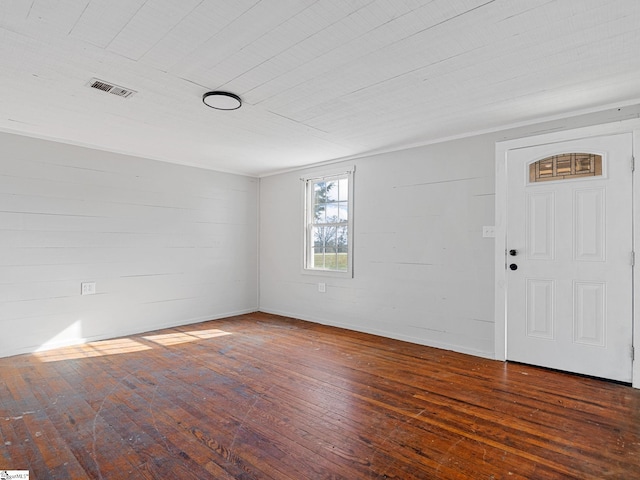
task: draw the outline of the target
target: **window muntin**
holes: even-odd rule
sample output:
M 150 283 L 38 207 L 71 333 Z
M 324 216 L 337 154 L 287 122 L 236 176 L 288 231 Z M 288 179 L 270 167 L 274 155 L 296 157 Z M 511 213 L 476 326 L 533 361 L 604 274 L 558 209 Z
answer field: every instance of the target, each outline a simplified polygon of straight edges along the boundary
M 533 163 L 529 165 L 529 180 L 531 183 L 589 177 L 602 175 L 602 156 L 597 154 L 587 153 L 567 153 L 548 157 Z
M 305 183 L 306 214 L 305 219 L 305 249 L 304 270 L 316 273 L 341 274 L 351 274 L 352 268 L 352 187 L 353 171 L 343 173 L 303 179 Z

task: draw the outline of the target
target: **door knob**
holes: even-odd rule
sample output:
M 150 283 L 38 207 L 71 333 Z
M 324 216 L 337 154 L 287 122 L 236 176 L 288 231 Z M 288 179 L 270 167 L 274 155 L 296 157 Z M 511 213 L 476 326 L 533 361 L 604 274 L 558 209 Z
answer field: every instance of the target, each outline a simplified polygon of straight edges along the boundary
M 517 250 L 513 249 L 509 250 L 509 255 L 514 256 L 518 255 L 517 254 Z
M 518 266 L 515 264 L 513 263 L 509 265 L 509 268 L 514 271 L 517 270 Z

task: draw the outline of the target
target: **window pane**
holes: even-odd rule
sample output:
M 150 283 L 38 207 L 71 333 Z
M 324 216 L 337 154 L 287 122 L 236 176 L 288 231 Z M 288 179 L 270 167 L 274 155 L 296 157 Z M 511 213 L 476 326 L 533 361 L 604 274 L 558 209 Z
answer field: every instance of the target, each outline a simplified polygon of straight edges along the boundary
M 314 227 L 313 230 L 314 247 L 326 247 L 324 246 L 335 247 L 336 245 L 336 232 L 337 228 L 334 226 L 320 226 L 318 227 Z
M 348 203 L 346 202 L 340 202 L 338 207 L 339 209 L 339 214 L 338 218 L 340 222 L 346 222 L 348 219 Z
M 324 262 L 324 248 L 322 247 L 315 247 L 313 253 L 313 268 L 324 268 L 325 263 Z
M 336 233 L 336 245 L 339 249 L 341 251 L 346 253 L 348 246 L 348 231 L 347 227 L 338 227 Z
M 316 249 L 319 247 L 324 247 L 324 227 L 313 227 L 312 232 L 313 244 Z
M 326 201 L 326 187 L 325 182 L 321 181 L 319 182 L 314 182 L 314 204 L 323 203 Z
M 544 160 L 539 162 L 539 169 L 540 173 L 538 174 L 542 177 L 547 176 L 552 176 L 553 174 L 553 163 L 550 159 L 546 161 Z
M 566 175 L 571 173 L 571 157 L 567 156 L 558 156 L 556 163 L 557 167 L 557 171 L 556 175 Z
M 348 179 L 344 178 L 339 180 L 339 191 L 338 200 L 341 201 L 347 201 L 348 199 Z
M 337 256 L 336 249 L 334 248 L 329 248 L 325 249 L 325 269 L 333 270 L 337 270 Z
M 335 247 L 336 245 L 336 232 L 337 228 L 333 226 L 329 227 L 325 227 L 324 230 L 324 244 L 329 247 Z
M 326 201 L 333 202 L 338 200 L 338 199 L 339 194 L 338 181 L 333 180 L 335 181 L 332 181 L 326 182 Z
M 345 253 L 339 253 L 337 256 L 337 266 L 336 270 L 341 271 L 347 271 L 348 269 L 348 255 L 345 251 Z
M 334 223 L 339 221 L 339 207 L 337 203 L 330 203 L 326 205 L 326 222 Z
M 325 210 L 325 206 L 323 205 L 316 205 L 314 209 L 314 223 L 325 223 L 326 221 Z
M 581 157 L 576 157 L 576 166 L 575 170 L 577 174 L 580 173 L 589 173 L 593 168 L 593 162 L 592 158 L 580 156 Z

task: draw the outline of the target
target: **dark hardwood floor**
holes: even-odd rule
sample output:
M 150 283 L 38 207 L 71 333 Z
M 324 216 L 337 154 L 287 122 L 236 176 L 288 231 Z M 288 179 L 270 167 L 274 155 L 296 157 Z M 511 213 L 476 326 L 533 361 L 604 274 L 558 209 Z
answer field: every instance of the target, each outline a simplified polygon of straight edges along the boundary
M 0 469 L 30 470 L 32 479 L 208 479 L 524 479 L 640 479 L 640 392 L 628 386 L 520 365 L 498 362 L 265 314 L 252 314 L 37 354 L 0 359 Z

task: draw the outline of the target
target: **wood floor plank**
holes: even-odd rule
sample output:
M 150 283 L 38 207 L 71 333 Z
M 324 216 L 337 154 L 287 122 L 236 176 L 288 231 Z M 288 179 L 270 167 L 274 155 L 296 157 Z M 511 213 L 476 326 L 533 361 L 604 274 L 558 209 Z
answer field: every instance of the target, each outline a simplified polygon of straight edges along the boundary
M 569 479 L 640 479 L 640 392 L 625 385 L 518 364 L 499 362 L 273 315 L 256 313 L 43 353 L 0 359 L 0 469 L 29 469 L 35 478 L 149 479 L 162 478 L 227 479 Z
M 306 439 L 310 436 L 319 435 L 320 439 L 313 446 L 326 443 L 324 454 L 333 456 L 334 461 L 340 463 L 341 457 L 348 458 L 348 462 L 354 465 L 365 462 L 359 458 L 354 458 L 347 448 L 343 449 L 339 448 L 340 442 L 344 441 L 342 430 L 349 418 L 338 418 L 335 432 L 328 432 L 323 427 L 327 427 L 327 415 L 331 414 L 337 405 L 334 401 L 324 409 L 320 408 L 325 391 L 319 391 L 313 395 L 315 403 L 307 402 L 299 407 L 304 418 L 304 423 L 309 427 L 307 431 L 302 433 L 300 437 Z M 295 411 L 290 408 L 300 403 L 300 399 L 296 398 L 296 392 L 299 396 L 299 389 L 295 390 L 294 395 L 289 395 L 289 393 L 276 385 L 277 391 L 273 391 L 274 383 L 262 385 L 259 390 L 250 393 L 252 399 L 260 395 L 261 404 L 270 405 L 278 409 L 281 414 L 286 414 L 290 424 L 295 422 L 291 421 L 295 415 Z M 275 362 L 271 362 L 271 375 L 282 376 L 288 379 L 291 384 L 300 385 L 300 380 L 295 378 L 296 373 L 286 370 L 280 371 L 276 369 Z M 241 355 L 234 352 L 234 360 L 239 365 L 245 365 L 252 359 L 237 359 Z M 278 405 L 268 404 L 269 394 L 273 394 L 275 399 L 286 400 Z M 244 378 L 254 388 L 261 383 L 257 377 Z M 261 416 L 257 414 L 243 418 L 245 422 L 252 421 Z M 227 375 L 242 377 L 239 373 L 228 372 Z M 309 425 L 316 418 L 320 418 L 321 422 Z M 334 439 L 336 443 L 325 442 L 326 439 Z M 259 409 L 255 409 L 258 413 L 264 411 L 264 407 Z M 304 444 L 300 439 L 297 443 Z M 287 430 L 281 430 L 285 435 Z M 313 454 L 309 451 L 308 455 Z M 343 468 L 347 469 L 346 464 Z

